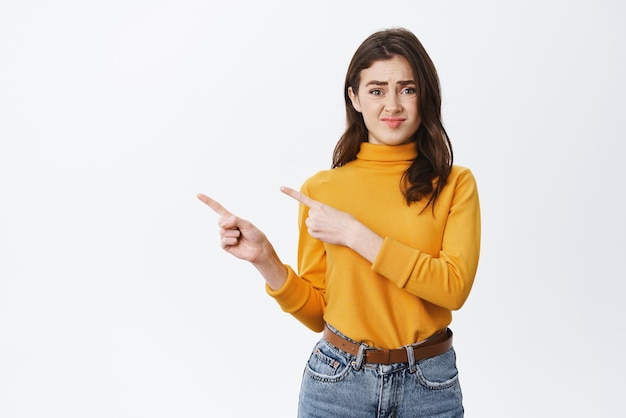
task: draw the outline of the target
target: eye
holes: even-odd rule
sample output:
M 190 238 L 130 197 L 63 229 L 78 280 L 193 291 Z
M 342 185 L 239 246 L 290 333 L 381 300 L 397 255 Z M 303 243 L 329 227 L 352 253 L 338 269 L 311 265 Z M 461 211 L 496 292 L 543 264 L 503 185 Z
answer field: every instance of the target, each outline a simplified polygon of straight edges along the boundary
M 416 88 L 412 87 L 407 87 L 403 89 L 402 88 L 401 94 L 407 95 L 411 95 L 416 94 Z
M 380 89 L 373 89 L 368 92 L 372 95 L 376 96 L 380 96 L 383 95 L 383 91 Z

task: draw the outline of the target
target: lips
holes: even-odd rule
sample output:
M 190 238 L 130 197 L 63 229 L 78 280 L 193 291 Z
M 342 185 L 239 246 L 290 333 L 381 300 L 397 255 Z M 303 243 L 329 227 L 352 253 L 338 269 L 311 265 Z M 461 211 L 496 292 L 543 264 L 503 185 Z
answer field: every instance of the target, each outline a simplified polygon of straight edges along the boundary
M 380 119 L 383 123 L 384 123 L 391 128 L 396 128 L 400 126 L 406 119 L 401 117 L 384 117 Z

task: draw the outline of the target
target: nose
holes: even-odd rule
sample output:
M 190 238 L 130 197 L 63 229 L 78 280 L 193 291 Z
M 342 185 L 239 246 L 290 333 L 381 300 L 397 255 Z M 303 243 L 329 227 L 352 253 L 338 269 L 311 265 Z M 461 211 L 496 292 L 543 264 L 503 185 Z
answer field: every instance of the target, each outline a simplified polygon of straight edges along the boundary
M 392 92 L 387 95 L 385 103 L 385 111 L 391 114 L 393 114 L 401 112 L 402 108 L 399 98 L 398 94 L 394 92 Z

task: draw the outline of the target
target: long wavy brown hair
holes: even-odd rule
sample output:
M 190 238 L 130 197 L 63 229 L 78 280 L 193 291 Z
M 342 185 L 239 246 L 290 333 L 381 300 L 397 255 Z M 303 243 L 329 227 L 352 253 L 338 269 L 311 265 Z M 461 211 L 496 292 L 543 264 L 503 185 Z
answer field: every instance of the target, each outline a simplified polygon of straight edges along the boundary
M 452 146 L 441 119 L 441 95 L 439 77 L 432 61 L 419 40 L 413 33 L 403 28 L 391 28 L 374 33 L 364 40 L 355 53 L 349 65 L 346 76 L 344 90 L 346 113 L 346 129 L 335 147 L 333 154 L 332 168 L 337 168 L 355 159 L 362 143 L 368 141 L 368 132 L 361 113 L 355 110 L 350 99 L 348 91 L 350 86 L 357 95 L 362 71 L 370 67 L 375 61 L 388 60 L 397 56 L 404 57 L 411 66 L 417 86 L 418 94 L 418 108 L 422 123 L 412 138 L 417 148 L 417 157 L 404 174 L 400 186 L 404 194 L 407 205 L 428 198 L 425 209 L 434 205 L 449 176 L 453 161 Z

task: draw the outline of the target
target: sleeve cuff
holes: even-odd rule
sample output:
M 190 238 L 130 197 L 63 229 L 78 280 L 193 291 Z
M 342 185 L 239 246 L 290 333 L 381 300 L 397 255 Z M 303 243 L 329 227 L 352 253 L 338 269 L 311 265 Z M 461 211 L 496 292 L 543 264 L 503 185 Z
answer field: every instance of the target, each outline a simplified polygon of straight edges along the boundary
M 276 300 L 281 307 L 283 311 L 291 313 L 298 311 L 306 302 L 307 289 L 302 289 L 303 284 L 294 271 L 289 265 L 285 265 L 288 271 L 288 275 L 286 281 L 280 288 L 275 290 L 270 288 L 267 284 L 265 285 L 267 294 Z
M 403 244 L 390 237 L 386 237 L 372 265 L 371 270 L 383 276 L 394 283 L 400 288 L 404 288 L 412 273 L 419 257 L 420 251 Z

